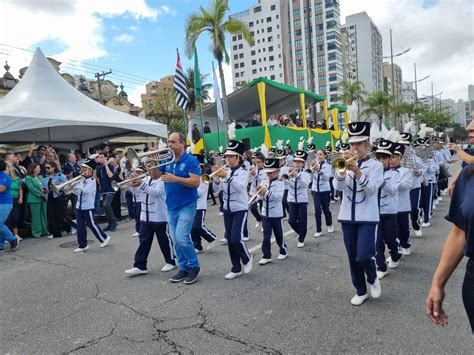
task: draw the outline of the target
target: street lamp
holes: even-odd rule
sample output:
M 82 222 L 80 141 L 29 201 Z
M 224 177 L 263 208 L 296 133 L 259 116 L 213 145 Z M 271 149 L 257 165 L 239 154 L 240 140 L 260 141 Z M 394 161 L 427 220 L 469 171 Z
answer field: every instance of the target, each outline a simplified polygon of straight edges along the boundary
M 443 93 L 443 91 L 440 92 L 436 94 L 433 93 L 433 82 L 431 82 L 431 95 L 422 95 L 425 97 L 431 97 L 432 103 L 432 110 L 435 111 L 434 98 L 436 96 L 440 96 L 440 104 L 441 102 L 441 96 Z
M 406 82 L 409 83 L 414 83 L 415 85 L 415 121 L 417 124 L 418 120 L 418 99 L 417 94 L 418 96 L 417 87 L 417 83 L 425 80 L 431 76 L 429 75 L 428 75 L 421 79 L 417 80 L 416 61 L 414 64 L 414 81 Z

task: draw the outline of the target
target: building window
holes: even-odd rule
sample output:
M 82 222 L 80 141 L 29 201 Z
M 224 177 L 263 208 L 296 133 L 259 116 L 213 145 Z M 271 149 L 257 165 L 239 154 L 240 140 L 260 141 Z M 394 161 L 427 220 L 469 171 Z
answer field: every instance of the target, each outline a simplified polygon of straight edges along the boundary
M 302 59 L 298 59 L 297 61 L 296 59 L 296 65 L 300 65 L 299 66 L 303 65 L 303 60 Z
M 272 21 L 271 17 L 267 17 L 266 20 L 267 23 Z
M 324 34 L 318 34 L 320 35 L 316 35 L 316 41 L 319 41 L 324 40 Z
M 236 41 L 237 40 L 237 36 L 233 36 L 232 39 L 232 41 Z
M 300 69 L 298 70 L 296 70 L 296 74 L 298 77 L 302 77 L 304 74 L 304 70 Z
M 321 9 L 322 7 L 322 2 L 317 3 L 315 5 L 315 9 Z
M 269 56 L 269 61 L 274 61 L 274 56 Z
M 336 49 L 336 43 L 334 42 L 330 42 L 332 43 L 328 43 L 327 48 L 328 50 L 332 50 Z
M 295 36 L 301 36 L 302 31 L 300 30 L 302 29 L 297 29 L 299 30 L 295 30 Z
M 273 46 L 269 46 L 271 47 L 268 47 L 268 52 L 272 52 L 273 50 Z
M 239 77 L 239 73 L 237 71 L 235 74 L 236 79 L 237 78 Z
M 318 20 L 323 19 L 323 14 L 321 13 L 315 15 L 315 20 Z
M 257 74 L 257 69 L 252 69 L 252 74 Z
M 268 42 L 272 42 L 273 38 L 272 40 L 272 36 L 269 36 L 268 38 Z
M 324 45 L 318 45 L 316 46 L 317 50 L 318 51 L 324 51 Z
M 249 22 L 249 27 L 253 27 L 254 26 L 254 22 L 252 21 L 253 22 Z
M 304 79 L 301 79 L 297 80 L 297 86 L 300 87 L 304 87 Z
M 258 6 L 254 8 L 254 13 L 261 12 L 262 9 L 261 6 Z
M 269 68 L 270 71 L 274 71 L 275 68 L 274 65 L 271 65 Z
M 301 56 L 302 54 L 302 49 L 299 49 L 295 51 L 295 56 Z
M 276 5 L 271 5 L 271 11 L 274 11 L 276 9 Z
M 255 50 L 252 50 L 251 53 L 252 56 L 255 55 Z
M 238 69 L 239 65 L 238 67 L 238 63 L 235 63 L 234 65 L 234 69 Z
M 296 19 L 295 21 L 294 19 L 294 24 L 295 28 L 296 26 L 300 26 L 301 22 L 301 20 L 300 19 Z
M 327 19 L 335 17 L 334 16 L 334 11 L 332 10 L 326 12 L 326 17 Z
M 316 30 L 319 31 L 325 30 L 324 29 L 324 25 L 322 24 L 317 24 L 316 26 Z
M 325 72 L 325 66 L 324 65 L 320 65 L 319 67 L 318 65 L 318 72 Z
M 297 39 L 296 41 L 295 39 L 295 46 L 301 46 L 302 44 L 302 40 L 301 39 Z
M 239 44 L 238 48 L 241 49 L 243 48 L 243 44 Z
M 320 86 L 319 87 L 319 92 L 325 92 L 326 90 L 326 86 L 324 85 Z
M 270 78 L 270 80 L 275 80 L 275 75 L 271 75 Z
M 245 73 L 243 70 L 241 73 L 240 71 L 240 76 L 243 77 Z
M 238 55 L 236 54 L 233 56 L 234 60 L 238 59 Z
M 299 16 L 300 14 L 300 9 L 294 9 L 293 12 L 293 16 Z
M 241 62 L 240 64 L 240 68 L 244 67 L 244 62 Z
M 320 82 L 325 82 L 326 80 L 326 76 L 319 76 L 318 78 Z
M 272 32 L 272 27 L 268 27 L 267 29 L 267 33 L 270 32 Z
M 233 47 L 233 50 L 237 50 L 238 48 L 237 44 L 236 46 L 235 44 Z
M 244 58 L 244 54 L 242 53 L 240 53 L 239 56 L 240 59 Z
M 252 65 L 256 65 L 256 60 L 252 60 L 251 63 Z

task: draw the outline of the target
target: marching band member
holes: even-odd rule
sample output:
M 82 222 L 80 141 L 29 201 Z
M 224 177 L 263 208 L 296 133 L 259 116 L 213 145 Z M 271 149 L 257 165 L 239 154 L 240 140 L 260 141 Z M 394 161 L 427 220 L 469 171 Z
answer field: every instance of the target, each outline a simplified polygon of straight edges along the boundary
M 397 228 L 398 200 L 398 188 L 399 182 L 397 178 L 398 173 L 390 167 L 391 156 L 395 153 L 395 143 L 387 140 L 381 140 L 378 145 L 375 154 L 376 159 L 383 164 L 384 172 L 384 181 L 379 189 L 379 195 L 380 221 L 377 230 L 376 253 L 377 273 L 377 277 L 381 279 L 388 274 L 387 263 L 389 268 L 396 268 L 402 255 L 399 250 L 399 241 L 396 235 Z M 385 244 L 388 247 L 390 255 L 385 261 Z
M 304 170 L 305 163 L 308 155 L 304 150 L 297 150 L 295 153 L 293 169 L 288 173 L 289 179 L 288 201 L 289 207 L 289 217 L 288 222 L 293 230 L 295 231 L 298 236 L 298 240 L 297 247 L 301 248 L 304 247 L 304 242 L 307 231 L 307 223 L 308 187 L 311 181 L 311 175 Z
M 259 186 L 266 177 L 263 167 L 264 157 L 259 151 L 256 151 L 252 157 L 252 159 L 254 166 L 250 169 L 249 173 L 250 187 L 250 195 L 254 194 L 256 191 L 256 186 Z M 262 204 L 261 200 L 260 200 L 250 206 L 250 211 L 253 215 L 257 221 L 255 228 L 261 228 L 262 217 L 261 216 L 260 211 Z
M 252 269 L 252 265 L 253 259 L 246 246 L 243 240 L 244 236 L 244 227 L 248 212 L 248 201 L 247 188 L 249 177 L 249 172 L 242 167 L 243 155 L 245 151 L 245 145 L 240 141 L 230 140 L 226 151 L 224 155 L 230 171 L 222 170 L 215 174 L 219 179 L 215 179 L 214 184 L 215 189 L 219 188 L 223 191 L 224 207 L 224 219 L 225 231 L 228 242 L 227 244 L 232 265 L 231 271 L 225 275 L 225 279 L 231 280 L 242 275 L 242 273 L 249 273 Z
M 280 170 L 279 176 L 280 180 L 282 180 L 284 184 L 284 193 L 282 201 L 283 209 L 283 219 L 287 219 L 287 213 L 289 213 L 288 196 L 288 188 L 289 186 L 288 179 L 283 179 L 283 177 L 287 177 L 289 173 L 290 169 L 286 164 L 286 155 L 285 157 L 284 152 L 281 148 L 277 150 L 278 157 L 280 161 Z
M 420 227 L 430 227 L 430 220 L 432 216 L 433 207 L 434 187 L 436 183 L 436 174 L 439 168 L 433 156 L 428 162 L 425 176 L 427 185 L 422 187 L 421 191 L 422 195 L 423 217 L 423 222 Z M 424 146 L 430 144 L 426 138 L 423 142 Z
M 405 146 L 398 143 L 394 143 L 395 147 L 394 152 L 391 157 L 390 165 L 393 170 L 398 173 L 396 178 L 398 182 L 398 212 L 397 217 L 399 236 L 400 243 L 403 255 L 411 255 L 411 245 L 409 225 L 409 215 L 411 211 L 410 190 L 413 183 L 412 180 L 412 173 L 408 168 L 400 166 L 401 157 L 402 157 L 405 151 Z
M 292 150 L 290 143 L 290 140 L 286 140 L 286 145 L 284 149 L 284 152 L 286 156 L 286 163 L 288 167 L 292 167 L 293 165 L 293 160 L 294 158 Z
M 194 218 L 191 232 L 191 236 L 193 241 L 194 246 L 198 253 L 202 252 L 203 248 L 201 242 L 201 238 L 206 240 L 208 243 L 206 250 L 210 250 L 215 244 L 216 239 L 216 235 L 203 224 L 205 219 L 207 208 L 207 202 L 208 190 L 211 185 L 205 183 L 202 179 L 198 188 L 199 200 L 198 198 L 197 202 L 196 214 Z M 204 169 L 204 155 L 196 155 L 197 158 L 201 165 L 201 168 Z
M 316 154 L 314 166 L 311 170 L 313 171 L 312 178 L 312 193 L 315 209 L 316 231 L 313 237 L 320 237 L 322 234 L 322 212 L 324 213 L 327 227 L 328 227 L 328 233 L 334 233 L 334 227 L 332 221 L 332 215 L 330 209 L 330 179 L 332 170 L 330 165 L 325 160 L 326 156 L 324 150 L 318 150 Z
M 90 249 L 87 243 L 87 234 L 86 225 L 90 228 L 95 236 L 100 242 L 100 247 L 102 248 L 107 246 L 111 240 L 110 236 L 107 236 L 101 228 L 94 220 L 93 214 L 95 198 L 97 186 L 96 180 L 93 176 L 95 170 L 97 166 L 97 162 L 93 159 L 88 158 L 81 166 L 80 171 L 85 180 L 83 183 L 79 182 L 74 185 L 71 192 L 78 196 L 76 205 L 77 231 L 78 247 L 73 252 L 78 253 L 83 252 Z
M 140 232 L 140 222 L 141 206 L 143 194 L 142 190 L 139 187 L 131 186 L 132 198 L 132 206 L 134 211 L 135 227 L 135 233 L 132 234 L 132 237 L 138 237 Z M 143 164 L 140 164 L 130 176 L 133 177 L 140 175 L 146 172 L 146 169 Z
M 262 247 L 262 252 L 263 256 L 259 263 L 261 265 L 269 264 L 272 260 L 271 253 L 271 244 L 270 239 L 273 231 L 279 250 L 278 260 L 282 260 L 286 259 L 288 255 L 288 251 L 284 240 L 282 220 L 283 216 L 283 209 L 282 200 L 284 192 L 284 183 L 278 179 L 279 175 L 280 160 L 277 158 L 270 158 L 264 160 L 264 168 L 268 179 L 264 185 L 257 187 L 257 193 L 263 202 L 262 211 L 263 238 Z
M 126 274 L 133 275 L 147 274 L 147 262 L 155 234 L 162 253 L 165 260 L 165 264 L 161 270 L 163 272 L 167 272 L 173 270 L 176 266 L 172 240 L 169 234 L 167 219 L 167 209 L 165 201 L 166 196 L 165 192 L 164 183 L 160 178 L 159 171 L 155 168 L 149 168 L 147 177 L 142 180 L 138 179 L 132 181 L 132 185 L 142 191 L 142 196 L 140 220 L 139 246 L 135 254 L 134 263 L 134 267 L 125 271 Z
M 329 183 L 330 193 L 330 201 L 331 203 L 335 203 L 336 199 L 335 192 L 333 185 L 333 180 L 334 178 L 333 173 L 331 168 L 330 171 Z M 330 166 L 331 164 L 329 156 L 330 155 L 332 151 L 331 142 L 327 141 L 324 150 L 326 158 L 326 163 Z
M 379 220 L 378 191 L 383 182 L 383 168 L 382 164 L 368 157 L 370 130 L 370 122 L 354 122 L 349 124 L 348 128 L 350 152 L 344 152 L 342 157 L 345 161 L 346 171 L 335 170 L 335 188 L 343 192 L 343 197 L 338 219 L 342 227 L 344 241 L 349 260 L 353 284 L 357 292 L 351 300 L 351 304 L 358 306 L 368 299 L 365 275 L 367 275 L 367 281 L 372 298 L 378 298 L 381 294 L 381 287 L 376 273 L 375 252 L 376 231 Z
M 420 157 L 416 155 L 415 145 L 418 145 L 415 141 L 411 150 L 412 157 L 406 157 L 413 161 L 412 180 L 412 184 L 410 190 L 410 205 L 411 209 L 410 214 L 412 226 L 415 236 L 422 236 L 422 233 L 420 225 L 420 206 L 421 188 L 421 184 L 423 180 L 423 175 L 426 171 L 426 167 Z M 412 134 L 405 132 L 400 133 L 401 137 L 398 143 L 403 144 L 406 148 L 410 147 L 412 139 Z

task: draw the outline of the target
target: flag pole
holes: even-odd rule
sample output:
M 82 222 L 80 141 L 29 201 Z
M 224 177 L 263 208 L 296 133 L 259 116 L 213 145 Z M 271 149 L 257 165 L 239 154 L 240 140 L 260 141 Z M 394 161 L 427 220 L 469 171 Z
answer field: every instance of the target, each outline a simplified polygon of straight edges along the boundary
M 203 146 L 205 153 L 206 151 L 206 147 L 204 137 L 204 132 L 203 127 L 204 129 L 203 123 L 203 119 L 202 102 L 202 97 L 199 101 L 200 112 L 201 130 L 202 134 Z

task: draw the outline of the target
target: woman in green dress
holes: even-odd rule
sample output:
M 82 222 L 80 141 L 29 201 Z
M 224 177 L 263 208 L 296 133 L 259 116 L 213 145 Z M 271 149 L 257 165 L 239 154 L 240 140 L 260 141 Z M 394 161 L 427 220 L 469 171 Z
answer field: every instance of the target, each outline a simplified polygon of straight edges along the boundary
M 26 201 L 29 207 L 31 218 L 31 228 L 32 236 L 36 238 L 49 235 L 47 228 L 47 205 L 46 196 L 42 186 L 42 179 L 39 175 L 41 170 L 40 164 L 34 163 L 28 167 L 28 174 L 25 179 L 26 186 L 28 187 L 28 192 Z
M 22 239 L 18 233 L 21 222 L 22 209 L 22 205 L 24 197 L 23 193 L 23 189 L 21 185 L 21 178 L 17 175 L 15 170 L 12 166 L 8 166 L 7 169 L 12 181 L 10 188 L 11 193 L 13 201 L 12 209 L 6 223 L 13 233 L 18 240 Z

